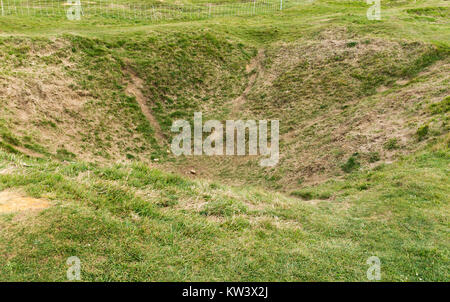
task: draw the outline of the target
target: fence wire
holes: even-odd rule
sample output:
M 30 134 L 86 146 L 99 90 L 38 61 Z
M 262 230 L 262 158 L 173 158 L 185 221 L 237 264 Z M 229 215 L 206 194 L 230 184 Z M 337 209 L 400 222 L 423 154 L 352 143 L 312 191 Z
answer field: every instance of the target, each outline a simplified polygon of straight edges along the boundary
M 245 16 L 268 13 L 282 10 L 300 2 L 310 2 L 313 0 L 252 0 L 241 2 L 209 3 L 205 4 L 183 4 L 146 3 L 142 1 L 98 0 L 83 1 L 79 0 L 0 0 L 0 16 L 25 16 L 48 17 L 65 18 L 71 20 L 80 20 L 84 18 L 109 18 L 131 20 L 145 20 L 150 21 L 173 20 L 188 20 L 227 16 Z

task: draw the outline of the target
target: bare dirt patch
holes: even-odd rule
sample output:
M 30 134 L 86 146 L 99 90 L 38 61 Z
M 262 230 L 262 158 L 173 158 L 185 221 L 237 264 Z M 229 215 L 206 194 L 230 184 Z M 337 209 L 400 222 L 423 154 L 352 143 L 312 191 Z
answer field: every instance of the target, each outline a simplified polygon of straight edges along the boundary
M 0 171 L 0 175 L 12 174 L 11 173 L 16 169 L 13 167 L 4 167 L 6 168 L 1 168 Z
M 156 119 L 148 107 L 145 96 L 142 93 L 142 89 L 144 85 L 142 79 L 138 77 L 135 73 L 130 70 L 126 70 L 131 79 L 131 83 L 130 81 L 126 89 L 126 93 L 134 96 L 139 105 L 142 112 L 152 127 L 155 131 L 155 136 L 159 142 L 164 141 L 165 139 L 162 133 L 161 127 Z
M 18 193 L 9 191 L 0 192 L 0 213 L 10 213 L 26 211 L 33 210 L 39 210 L 47 208 L 52 205 L 46 200 L 27 197 Z
M 15 146 L 15 150 L 16 149 L 22 153 L 30 157 L 41 158 L 43 158 L 43 155 L 28 149 L 21 146 Z

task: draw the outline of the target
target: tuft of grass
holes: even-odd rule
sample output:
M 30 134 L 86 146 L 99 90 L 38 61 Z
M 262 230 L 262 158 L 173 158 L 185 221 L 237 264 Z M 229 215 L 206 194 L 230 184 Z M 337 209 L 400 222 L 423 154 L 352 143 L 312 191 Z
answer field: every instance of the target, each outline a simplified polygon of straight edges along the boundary
M 422 16 L 423 15 L 428 16 L 443 17 L 447 18 L 450 17 L 450 9 L 447 7 L 439 7 L 441 6 L 436 7 L 430 6 L 432 7 L 424 7 L 418 8 L 408 9 L 405 11 L 409 14 L 413 14 Z
M 57 150 L 55 157 L 60 160 L 72 160 L 76 158 L 76 155 L 73 153 L 63 148 L 61 148 Z
M 341 168 L 344 172 L 349 173 L 355 170 L 359 169 L 359 168 L 361 165 L 359 161 L 358 160 L 358 156 L 354 154 L 355 155 L 350 156 L 347 161 L 343 164 L 342 163 Z
M 212 215 L 213 216 L 220 216 L 229 217 L 237 215 L 247 213 L 247 208 L 243 204 L 235 200 L 231 200 L 219 200 L 208 202 L 204 207 L 200 214 L 208 216 Z
M 292 194 L 290 195 L 294 196 L 299 197 L 305 200 L 310 200 L 314 197 L 313 196 L 312 192 L 308 191 L 294 191 L 290 193 Z
M 441 101 L 437 103 L 434 103 L 428 106 L 429 109 L 432 114 L 437 114 L 446 113 L 450 111 L 450 96 L 447 96 Z
M 11 145 L 5 142 L 0 141 L 0 148 L 8 152 L 16 154 L 21 153 L 18 150 Z
M 11 144 L 17 146 L 21 146 L 21 143 L 19 138 L 18 138 L 10 132 L 8 131 L 2 131 L 0 134 L 0 136 L 6 143 Z
M 416 135 L 419 141 L 421 141 L 427 137 L 429 132 L 429 125 L 424 125 L 420 127 L 419 127 L 416 132 Z
M 397 149 L 399 148 L 398 139 L 396 138 L 392 138 L 390 139 L 384 144 L 384 148 L 387 150 L 392 150 Z
M 372 163 L 376 162 L 380 160 L 380 154 L 377 152 L 370 152 L 369 155 L 369 162 Z
M 299 190 L 293 191 L 289 194 L 292 196 L 299 197 L 305 200 L 317 199 L 326 200 L 330 198 L 331 198 L 332 194 L 331 192 L 326 192 L 328 191 L 323 192 L 319 192 L 308 190 L 310 189 L 306 189 L 304 190 Z

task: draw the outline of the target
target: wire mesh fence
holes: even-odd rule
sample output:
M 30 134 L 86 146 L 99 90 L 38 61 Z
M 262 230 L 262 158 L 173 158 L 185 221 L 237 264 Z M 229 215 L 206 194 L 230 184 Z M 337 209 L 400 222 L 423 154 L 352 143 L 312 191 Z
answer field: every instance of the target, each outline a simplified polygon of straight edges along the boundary
M 188 4 L 171 4 L 139 1 L 107 0 L 93 0 L 89 1 L 75 0 L 0 0 L 0 16 L 35 16 L 65 18 L 69 20 L 80 20 L 84 18 L 109 18 L 133 20 L 147 20 L 151 21 L 172 20 L 189 20 L 225 16 L 244 16 L 268 13 L 282 10 L 303 0 L 251 0 L 239 2 L 210 3 Z M 311 0 L 305 0 L 302 2 L 311 2 Z

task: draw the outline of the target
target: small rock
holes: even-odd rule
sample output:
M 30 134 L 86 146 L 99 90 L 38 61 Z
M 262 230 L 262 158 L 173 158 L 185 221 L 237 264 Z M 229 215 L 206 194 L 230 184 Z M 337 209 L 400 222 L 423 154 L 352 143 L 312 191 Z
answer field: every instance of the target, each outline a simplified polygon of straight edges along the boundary
M 196 174 L 196 171 L 192 169 L 191 171 L 190 169 L 190 173 L 194 175 Z
M 136 221 L 140 219 L 140 216 L 139 215 L 135 213 L 131 213 L 131 215 L 132 219 Z

